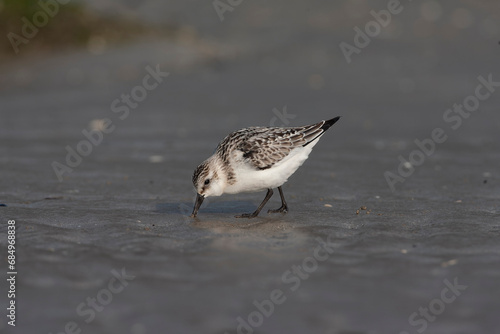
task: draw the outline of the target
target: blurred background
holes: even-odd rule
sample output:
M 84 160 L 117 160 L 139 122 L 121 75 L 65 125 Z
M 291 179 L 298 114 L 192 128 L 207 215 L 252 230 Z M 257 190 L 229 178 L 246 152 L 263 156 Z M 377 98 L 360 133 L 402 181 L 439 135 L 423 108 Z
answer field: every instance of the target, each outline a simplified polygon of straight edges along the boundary
M 371 1 L 363 0 L 341 1 L 194 1 L 122 0 L 56 1 L 0 0 L 0 189 L 1 235 L 7 235 L 7 220 L 17 220 L 17 326 L 10 327 L 5 316 L 0 317 L 1 333 L 71 333 L 73 324 L 84 333 L 373 333 L 500 333 L 498 314 L 500 291 L 499 247 L 500 83 L 499 61 L 500 51 L 500 3 L 493 1 Z M 310 124 L 339 115 L 344 117 L 323 137 L 305 164 L 283 188 L 291 210 L 287 216 L 262 215 L 254 220 L 235 220 L 234 214 L 253 211 L 265 194 L 242 194 L 206 200 L 197 220 L 188 219 L 195 195 L 191 182 L 192 172 L 229 132 L 248 126 L 296 126 Z M 402 160 L 418 149 L 414 141 L 431 138 L 435 128 L 442 128 L 447 137 L 421 165 L 402 164 L 415 170 L 392 190 L 386 179 L 387 172 L 397 174 Z M 330 240 L 334 251 L 292 290 L 283 275 L 312 256 L 319 240 Z M 475 94 L 480 83 L 491 93 L 466 117 L 446 112 Z M 109 301 L 104 297 L 109 281 L 123 268 L 135 278 Z M 275 306 L 272 315 L 250 316 L 275 289 L 283 291 L 287 301 Z M 440 305 L 441 291 L 455 279 L 468 287 L 454 301 Z M 92 320 L 77 307 L 95 297 L 99 305 Z M 0 301 L 3 311 L 8 304 L 6 282 L 1 283 Z M 419 313 L 420 306 L 436 311 L 427 318 Z M 267 207 L 280 206 L 277 194 Z M 0 247 L 7 249 L 6 237 L 1 238 Z M 480 78 L 494 82 L 488 88 Z

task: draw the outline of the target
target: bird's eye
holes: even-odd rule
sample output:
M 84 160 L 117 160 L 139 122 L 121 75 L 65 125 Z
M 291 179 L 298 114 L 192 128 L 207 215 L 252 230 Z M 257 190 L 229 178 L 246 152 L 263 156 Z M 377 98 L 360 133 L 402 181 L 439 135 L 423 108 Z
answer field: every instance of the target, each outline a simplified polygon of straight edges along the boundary
M 204 182 L 205 185 L 208 185 L 210 182 L 209 178 L 208 180 L 207 178 Z

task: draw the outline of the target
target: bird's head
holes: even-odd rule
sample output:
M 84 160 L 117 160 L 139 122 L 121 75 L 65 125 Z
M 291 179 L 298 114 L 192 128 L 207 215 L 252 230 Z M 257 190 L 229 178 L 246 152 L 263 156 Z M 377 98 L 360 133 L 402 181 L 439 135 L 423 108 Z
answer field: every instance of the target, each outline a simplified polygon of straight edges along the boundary
M 194 217 L 195 217 L 204 199 L 211 196 L 219 196 L 223 194 L 226 183 L 224 179 L 224 174 L 222 170 L 218 165 L 215 159 L 209 158 L 197 167 L 194 172 L 192 181 L 197 193 L 197 197 L 192 215 Z

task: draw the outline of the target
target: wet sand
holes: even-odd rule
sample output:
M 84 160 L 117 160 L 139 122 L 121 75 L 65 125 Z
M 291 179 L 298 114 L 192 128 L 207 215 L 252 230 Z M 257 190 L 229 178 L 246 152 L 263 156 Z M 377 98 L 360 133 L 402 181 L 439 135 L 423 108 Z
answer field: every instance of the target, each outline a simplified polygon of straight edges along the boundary
M 490 25 L 500 12 L 478 2 L 443 6 L 441 16 L 430 28 L 429 36 L 414 35 L 422 16 L 422 2 L 408 4 L 387 28 L 347 64 L 338 46 L 341 41 L 352 43 L 354 28 L 372 19 L 368 11 L 386 8 L 386 1 L 351 7 L 347 3 L 243 2 L 221 22 L 211 5 L 163 4 L 148 1 L 134 9 L 146 20 L 170 19 L 196 30 L 198 37 L 175 40 L 146 40 L 110 48 L 97 56 L 83 49 L 44 57 L 28 56 L 0 66 L 0 153 L 1 165 L 0 192 L 2 235 L 6 235 L 6 221 L 15 218 L 17 227 L 17 328 L 7 325 L 5 316 L 0 317 L 0 330 L 7 333 L 60 333 L 71 322 L 85 333 L 237 333 L 290 333 L 416 333 L 425 326 L 425 333 L 500 333 L 497 317 L 500 293 L 499 238 L 500 91 L 495 91 L 455 130 L 442 118 L 446 110 L 475 92 L 479 75 L 499 82 L 498 63 L 500 48 Z M 229 132 L 251 125 L 281 125 L 284 105 L 289 116 L 287 125 L 304 125 L 340 115 L 344 117 L 325 134 L 305 163 L 283 188 L 291 211 L 285 216 L 264 213 L 280 204 L 277 192 L 258 218 L 250 220 L 235 219 L 234 215 L 255 210 L 265 193 L 231 195 L 206 200 L 196 219 L 189 218 L 195 196 L 191 181 L 193 169 L 211 153 L 219 141 Z M 397 175 L 400 155 L 407 159 L 417 147 L 414 141 L 430 138 L 435 128 L 442 128 L 448 138 L 392 192 L 383 174 L 389 170 Z M 51 163 L 65 163 L 66 145 L 75 149 L 89 127 L 101 129 L 106 118 L 116 127 L 59 183 Z M 123 118 L 111 108 L 114 100 L 143 84 L 147 66 L 171 73 Z M 459 6 L 475 19 L 468 28 L 454 29 L 451 23 Z M 123 269 L 129 279 L 113 280 Z M 4 281 L 1 294 L 3 307 L 7 289 Z M 429 309 L 428 318 L 419 314 L 421 308 Z M 116 292 L 119 281 L 127 283 L 120 292 Z M 89 299 L 96 299 L 97 307 L 88 306 Z M 8 247 L 4 236 L 0 241 L 2 249 Z M 456 295 L 448 285 L 459 285 Z

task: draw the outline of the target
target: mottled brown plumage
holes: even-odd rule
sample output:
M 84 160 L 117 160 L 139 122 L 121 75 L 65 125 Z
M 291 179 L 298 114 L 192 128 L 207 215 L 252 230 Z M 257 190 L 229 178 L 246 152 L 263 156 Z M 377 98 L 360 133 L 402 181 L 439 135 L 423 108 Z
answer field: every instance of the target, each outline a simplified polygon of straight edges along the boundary
M 228 161 L 229 153 L 236 149 L 242 152 L 244 157 L 251 165 L 260 170 L 268 169 L 288 155 L 294 148 L 307 145 L 307 144 L 325 131 L 321 127 L 326 123 L 323 121 L 313 125 L 302 127 L 291 127 L 287 128 L 273 127 L 249 127 L 232 133 L 225 137 L 217 147 L 216 152 L 224 161 Z

